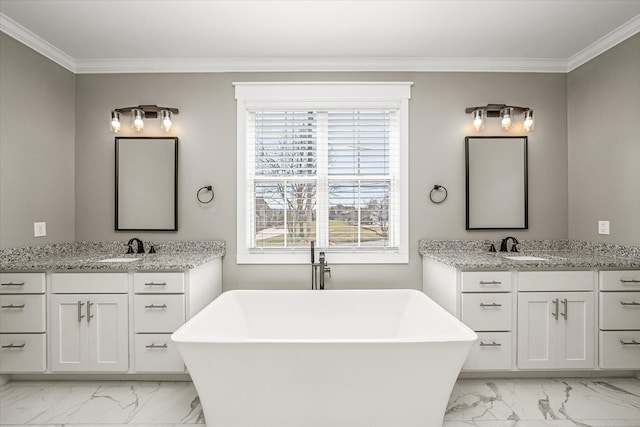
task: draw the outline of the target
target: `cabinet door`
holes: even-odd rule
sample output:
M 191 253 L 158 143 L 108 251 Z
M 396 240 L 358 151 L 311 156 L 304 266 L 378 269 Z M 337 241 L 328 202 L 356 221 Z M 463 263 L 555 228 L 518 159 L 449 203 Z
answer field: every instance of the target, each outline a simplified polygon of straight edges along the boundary
M 558 321 L 556 317 L 557 310 L 556 297 L 549 293 L 527 293 L 518 293 L 518 325 L 517 364 L 519 369 L 531 369 L 552 368 L 556 367 L 556 351 L 557 329 Z
M 89 365 L 88 330 L 85 320 L 85 312 L 86 300 L 83 300 L 82 295 L 51 295 L 51 367 L 52 371 L 88 371 Z
M 94 371 L 128 371 L 128 326 L 127 295 L 106 294 L 98 295 L 93 295 L 85 295 L 87 308 L 87 322 L 89 333 L 89 370 Z
M 558 325 L 557 348 L 557 367 L 574 369 L 579 368 L 594 368 L 595 364 L 594 330 L 595 326 L 594 303 L 594 297 L 592 292 L 573 292 L 559 294 L 553 298 L 559 298 L 560 312 Z

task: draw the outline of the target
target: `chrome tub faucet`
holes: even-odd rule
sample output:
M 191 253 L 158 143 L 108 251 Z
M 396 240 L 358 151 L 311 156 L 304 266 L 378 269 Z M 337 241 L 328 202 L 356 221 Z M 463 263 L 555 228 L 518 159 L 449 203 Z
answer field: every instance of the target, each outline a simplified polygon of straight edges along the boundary
M 317 264 L 315 261 L 315 241 L 311 241 L 311 264 L 312 268 L 311 287 L 312 290 L 317 289 L 323 290 L 325 287 L 325 274 L 329 273 L 328 274 L 331 279 L 331 270 L 326 262 L 325 253 L 320 251 L 319 256 L 319 261 Z

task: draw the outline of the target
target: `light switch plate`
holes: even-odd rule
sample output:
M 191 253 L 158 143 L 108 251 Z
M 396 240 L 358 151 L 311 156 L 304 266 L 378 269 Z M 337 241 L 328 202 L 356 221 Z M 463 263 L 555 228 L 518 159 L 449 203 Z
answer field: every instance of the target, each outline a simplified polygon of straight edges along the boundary
M 46 222 L 34 222 L 34 237 L 41 237 L 46 236 Z
M 610 226 L 609 221 L 598 221 L 598 232 L 599 234 L 608 235 L 610 234 Z

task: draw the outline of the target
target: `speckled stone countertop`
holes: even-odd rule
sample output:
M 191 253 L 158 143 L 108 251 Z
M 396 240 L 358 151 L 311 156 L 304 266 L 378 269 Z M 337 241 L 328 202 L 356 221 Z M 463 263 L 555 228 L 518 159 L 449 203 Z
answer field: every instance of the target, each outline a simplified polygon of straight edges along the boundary
M 459 269 L 468 270 L 551 270 L 574 269 L 640 269 L 640 247 L 605 244 L 568 240 L 520 240 L 519 253 L 505 252 L 488 252 L 490 245 L 494 244 L 496 248 L 500 249 L 500 241 L 480 240 L 419 240 L 419 252 L 424 258 L 428 258 Z M 517 255 L 541 257 L 545 260 L 512 260 L 504 257 Z
M 183 271 L 188 270 L 225 255 L 225 241 L 173 241 L 145 242 L 145 248 L 147 252 L 152 244 L 155 248 L 156 254 L 126 254 L 126 245 L 120 241 L 114 242 L 79 242 L 54 244 L 20 248 L 5 249 L 0 251 L 0 271 L 5 272 L 76 271 Z M 99 262 L 111 258 L 129 258 L 137 260 L 130 262 Z

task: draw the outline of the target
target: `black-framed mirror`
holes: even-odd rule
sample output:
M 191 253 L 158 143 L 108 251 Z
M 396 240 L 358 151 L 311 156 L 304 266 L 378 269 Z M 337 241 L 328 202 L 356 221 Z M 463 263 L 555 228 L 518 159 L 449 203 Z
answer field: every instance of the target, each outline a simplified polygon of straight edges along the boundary
M 177 191 L 178 177 L 178 137 L 115 137 L 115 231 L 176 231 L 178 227 Z
M 526 136 L 475 136 L 465 138 L 466 186 L 466 230 L 493 230 L 528 229 L 528 182 L 527 149 L 528 140 Z

